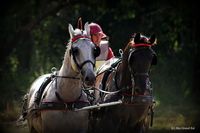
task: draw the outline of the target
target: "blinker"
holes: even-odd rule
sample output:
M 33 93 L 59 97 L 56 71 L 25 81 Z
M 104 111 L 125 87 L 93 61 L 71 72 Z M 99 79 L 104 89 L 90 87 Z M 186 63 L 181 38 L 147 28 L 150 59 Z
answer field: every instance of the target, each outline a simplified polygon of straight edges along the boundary
M 101 52 L 101 50 L 99 46 L 96 46 L 94 50 L 94 56 L 95 58 L 99 56 Z

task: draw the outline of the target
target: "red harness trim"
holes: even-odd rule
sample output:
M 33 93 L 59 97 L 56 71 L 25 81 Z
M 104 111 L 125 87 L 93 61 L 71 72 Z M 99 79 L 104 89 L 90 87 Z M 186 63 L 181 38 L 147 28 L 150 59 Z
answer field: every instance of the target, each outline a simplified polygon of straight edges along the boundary
M 132 43 L 131 46 L 134 47 L 151 47 L 153 45 L 149 44 L 145 44 L 141 43 L 142 44 L 136 44 Z
M 90 39 L 90 37 L 82 35 L 78 35 L 74 37 L 71 39 L 72 44 L 73 43 L 79 39 L 81 38 L 85 38 Z

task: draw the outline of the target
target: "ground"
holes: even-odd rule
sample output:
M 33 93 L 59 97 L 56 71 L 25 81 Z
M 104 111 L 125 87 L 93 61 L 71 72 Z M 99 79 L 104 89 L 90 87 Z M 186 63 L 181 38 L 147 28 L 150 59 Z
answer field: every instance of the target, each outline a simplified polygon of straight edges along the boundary
M 150 133 L 166 133 L 177 132 L 184 133 L 184 132 L 188 133 L 192 133 L 198 131 L 200 126 L 199 113 L 199 107 L 189 104 L 187 105 L 170 105 L 164 106 L 160 105 L 155 107 L 155 114 L 153 127 L 150 127 Z M 17 126 L 15 125 L 15 121 L 7 122 L 4 118 L 4 121 L 3 122 L 1 118 L 0 120 L 0 133 L 28 133 L 28 129 L 27 125 L 23 126 Z

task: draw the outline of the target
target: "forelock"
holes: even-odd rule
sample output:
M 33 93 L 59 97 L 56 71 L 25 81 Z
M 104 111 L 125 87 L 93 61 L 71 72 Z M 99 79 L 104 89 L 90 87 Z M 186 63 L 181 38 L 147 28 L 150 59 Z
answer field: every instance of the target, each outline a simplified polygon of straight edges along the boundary
M 82 33 L 83 32 L 79 29 L 75 29 L 74 32 L 75 37 L 77 35 L 81 35 Z

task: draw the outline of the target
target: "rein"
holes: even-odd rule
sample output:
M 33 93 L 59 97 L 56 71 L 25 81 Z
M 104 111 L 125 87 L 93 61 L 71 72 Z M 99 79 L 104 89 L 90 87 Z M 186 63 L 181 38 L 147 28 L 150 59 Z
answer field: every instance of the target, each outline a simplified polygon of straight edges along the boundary
M 62 78 L 75 79 L 80 80 L 81 78 L 72 77 L 68 76 L 64 76 L 52 75 L 52 78 L 56 77 L 57 78 Z
M 39 110 L 74 110 L 75 108 L 79 108 L 78 109 L 86 106 L 90 104 L 89 103 L 88 101 L 81 101 L 82 93 L 81 91 L 81 94 L 76 100 L 68 102 L 64 101 L 60 95 L 57 91 L 55 91 L 55 95 L 59 102 L 52 101 L 50 102 L 43 101 L 39 106 Z M 63 78 L 70 79 L 81 80 L 81 78 L 68 76 L 61 76 L 57 75 L 57 70 L 56 68 L 52 68 L 51 72 L 52 70 L 51 78 L 54 78 L 56 87 L 57 90 L 57 78 Z M 71 46 L 70 52 L 74 61 L 74 62 L 79 70 L 79 72 L 80 72 L 83 66 L 87 63 L 91 63 L 93 66 L 94 68 L 94 64 L 91 60 L 87 60 L 80 64 L 78 64 L 75 54 L 73 51 L 73 47 Z M 87 36 L 83 35 L 77 35 L 71 39 L 71 44 L 75 43 L 80 39 L 91 39 Z
M 124 89 L 121 89 L 117 91 L 111 91 L 113 92 L 109 91 L 106 91 L 101 89 L 95 88 L 97 90 L 103 93 L 108 94 L 114 94 L 118 93 Z
M 135 86 L 134 88 L 135 85 L 134 76 L 147 76 L 148 78 L 149 74 L 150 73 L 137 73 L 139 72 L 133 73 L 133 72 L 129 64 L 128 67 L 128 68 L 131 74 L 131 81 L 132 87 L 131 87 L 132 89 L 131 94 L 122 93 L 124 94 L 122 95 L 136 96 L 138 96 L 134 94 L 134 90 Z M 117 91 L 107 91 L 97 88 L 93 88 L 99 91 L 100 92 L 107 94 L 115 94 L 120 92 L 124 90 L 130 89 L 130 86 L 123 87 L 122 89 L 119 88 L 117 82 L 116 83 L 117 78 L 117 74 L 115 74 L 113 78 Z M 147 47 L 151 47 L 153 45 L 149 44 L 132 44 L 131 46 L 135 47 L 130 51 L 128 58 L 128 63 L 130 60 L 130 58 L 133 52 L 135 52 L 137 50 L 143 49 Z M 142 47 L 144 48 L 134 49 L 137 47 Z M 111 65 L 112 69 L 113 71 L 114 69 Z M 119 65 L 118 63 L 117 67 L 117 69 Z M 133 100 L 133 96 L 131 99 Z M 120 63 L 120 62 L 121 61 L 117 62 Z M 110 67 L 109 71 L 111 69 Z M 116 65 L 115 68 L 116 70 Z M 123 56 L 122 54 L 121 56 Z
M 73 110 L 82 108 L 89 105 L 89 102 L 84 100 L 81 100 L 82 95 L 82 91 L 80 95 L 76 100 L 72 101 L 67 101 L 67 102 L 63 100 L 57 91 L 56 92 L 55 90 L 55 95 L 58 101 L 43 101 L 40 103 L 38 108 L 34 109 L 35 111 L 54 110 L 62 110 L 66 111 L 69 110 L 73 111 Z M 58 72 L 56 68 L 54 66 L 51 71 L 52 71 L 51 77 L 52 79 L 50 80 L 55 81 L 56 86 L 56 90 L 57 90 L 57 78 L 67 78 L 71 79 L 80 80 L 81 78 L 72 77 L 68 76 L 58 76 L 57 73 Z
M 140 72 L 142 73 L 137 72 L 133 72 L 132 68 L 131 67 L 129 61 L 130 63 L 130 59 L 133 53 L 139 50 L 145 49 L 148 48 L 148 49 L 151 48 L 152 45 L 150 44 L 145 44 L 141 43 L 143 44 L 131 44 L 132 47 L 134 47 L 130 50 L 128 58 L 128 68 L 130 72 L 132 85 L 131 94 L 129 93 L 124 93 L 121 95 L 126 96 L 131 96 L 131 102 L 133 102 L 134 98 L 134 96 L 138 96 L 139 95 L 135 94 L 135 80 L 134 80 L 136 76 L 144 76 L 149 77 L 149 73 L 147 71 L 146 73 Z
M 133 45 L 133 49 L 131 49 L 128 57 L 128 66 L 130 73 L 131 71 L 131 76 L 132 80 L 134 80 L 134 76 L 149 76 L 149 73 L 142 73 L 134 72 L 136 73 L 132 72 L 132 70 L 129 64 L 130 60 L 131 57 L 133 53 L 139 50 L 147 48 L 149 48 L 153 45 L 147 44 L 131 44 L 132 47 Z M 139 47 L 138 48 L 138 49 L 135 48 Z

